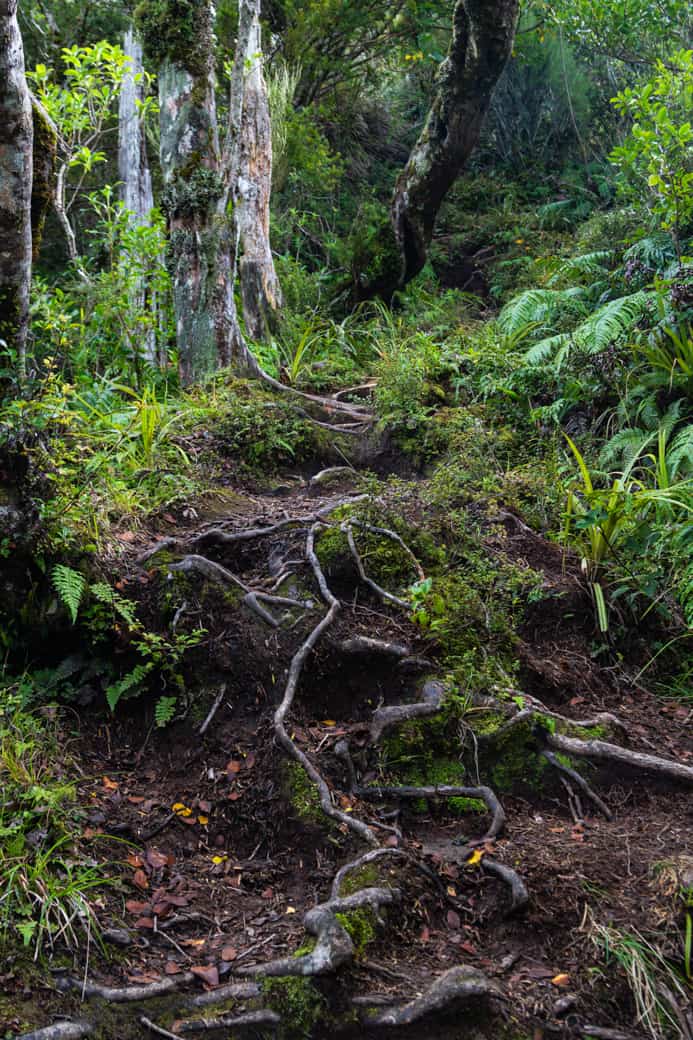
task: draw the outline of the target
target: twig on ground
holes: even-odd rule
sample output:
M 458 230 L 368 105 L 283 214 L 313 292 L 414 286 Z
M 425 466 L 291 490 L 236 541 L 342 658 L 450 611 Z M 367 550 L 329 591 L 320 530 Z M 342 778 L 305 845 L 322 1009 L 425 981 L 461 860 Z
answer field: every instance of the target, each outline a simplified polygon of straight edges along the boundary
M 406 601 L 390 593 L 367 575 L 363 562 L 356 545 L 353 533 L 353 529 L 350 522 L 342 524 L 342 530 L 346 535 L 349 547 L 357 569 L 361 581 L 375 591 L 381 600 L 392 603 L 397 606 L 405 610 L 409 609 L 410 604 Z
M 202 737 L 206 732 L 221 704 L 226 692 L 226 683 L 222 684 L 213 704 L 206 718 L 199 728 L 198 733 Z
M 168 1040 L 181 1040 L 179 1034 L 174 1033 L 158 1025 L 145 1016 L 140 1016 L 139 1022 L 147 1028 L 161 1036 L 168 1038 Z

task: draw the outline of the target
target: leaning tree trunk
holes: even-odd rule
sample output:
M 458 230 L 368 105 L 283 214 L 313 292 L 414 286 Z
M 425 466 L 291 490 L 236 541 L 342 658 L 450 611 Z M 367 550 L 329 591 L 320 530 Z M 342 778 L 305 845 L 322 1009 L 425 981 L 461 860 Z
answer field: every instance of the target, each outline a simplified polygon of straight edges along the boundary
M 135 226 L 149 226 L 154 203 L 151 177 L 147 156 L 145 139 L 138 106 L 144 99 L 142 46 L 131 28 L 125 33 L 123 50 L 128 60 L 129 70 L 122 80 L 119 103 L 118 140 L 118 166 L 122 202 L 131 215 L 130 219 Z M 128 344 L 134 356 L 141 355 L 152 364 L 159 364 L 156 327 L 145 330 L 142 344 L 132 343 Z M 146 287 L 142 278 L 137 294 L 139 306 L 143 309 L 147 303 Z M 148 302 L 156 314 L 157 303 L 154 299 Z
M 29 323 L 29 299 L 32 259 L 32 227 L 31 223 L 33 124 L 31 96 L 26 83 L 22 41 L 17 22 L 17 0 L 0 0 L 0 338 L 16 353 L 19 376 L 24 379 L 26 372 L 26 347 Z
M 215 97 L 214 3 L 210 0 L 196 0 L 184 6 L 171 0 L 140 3 L 139 12 L 148 45 L 161 59 L 159 74 L 161 148 L 161 163 L 165 186 L 163 201 L 169 225 L 169 264 L 172 275 L 177 347 L 182 381 L 186 386 L 213 373 L 219 366 L 232 365 L 238 372 L 258 371 L 240 332 L 233 293 L 236 268 L 236 238 L 230 213 L 240 118 L 243 84 L 240 80 L 240 102 L 231 94 L 231 110 L 237 113 L 233 138 L 229 132 L 222 151 L 219 141 Z M 241 0 L 241 23 L 245 3 Z
M 246 5 L 251 18 L 249 27 L 243 35 L 240 31 L 237 61 L 242 59 L 244 70 L 243 104 L 240 133 L 240 164 L 237 183 L 235 213 L 239 232 L 241 253 L 239 267 L 244 319 L 247 332 L 255 340 L 267 340 L 276 326 L 281 300 L 281 292 L 272 257 L 269 232 L 272 173 L 272 144 L 268 92 L 263 72 L 260 19 L 260 0 L 248 0 Z
M 396 185 L 391 206 L 391 223 L 378 243 L 379 257 L 369 257 L 370 272 L 357 271 L 357 297 L 366 298 L 378 295 L 389 301 L 395 291 L 408 283 L 424 266 L 437 215 L 444 197 L 459 175 L 478 141 L 494 88 L 512 52 L 520 0 L 456 0 L 453 16 L 453 34 L 449 52 L 438 73 L 435 97 L 424 128 Z

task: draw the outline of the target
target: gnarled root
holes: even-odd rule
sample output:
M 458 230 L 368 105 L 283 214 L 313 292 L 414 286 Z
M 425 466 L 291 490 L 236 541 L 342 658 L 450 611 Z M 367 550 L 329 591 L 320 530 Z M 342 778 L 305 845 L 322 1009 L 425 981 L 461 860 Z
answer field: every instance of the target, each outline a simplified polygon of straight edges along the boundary
M 436 714 L 440 708 L 446 690 L 442 683 L 432 680 L 424 684 L 419 702 L 411 704 L 394 705 L 377 709 L 373 714 L 370 731 L 370 743 L 375 744 L 381 737 L 384 731 L 389 727 L 415 718 L 428 716 Z
M 365 800 L 380 800 L 384 798 L 405 799 L 466 797 L 480 800 L 484 802 L 492 816 L 490 825 L 480 843 L 493 839 L 503 830 L 506 817 L 502 806 L 492 789 L 485 786 L 472 787 L 444 785 L 418 787 L 408 786 L 388 786 L 358 787 L 354 789 L 354 795 Z
M 596 761 L 609 762 L 654 773 L 687 785 L 693 785 L 693 767 L 675 761 L 628 749 L 600 740 L 583 740 L 562 735 L 544 732 L 545 743 L 551 748 L 571 756 L 588 758 Z
M 335 898 L 314 907 L 304 915 L 304 924 L 307 932 L 317 938 L 316 946 L 311 952 L 300 957 L 287 957 L 259 965 L 236 969 L 238 974 L 266 977 L 289 976 L 314 976 L 333 972 L 345 964 L 351 962 L 354 956 L 354 944 L 349 934 L 336 916 L 369 906 L 377 916 L 380 908 L 399 902 L 400 890 L 392 888 L 367 887 L 349 896 Z
M 94 1028 L 91 1023 L 84 1021 L 64 1021 L 18 1036 L 15 1040 L 78 1040 L 93 1033 Z
M 509 913 L 514 913 L 525 907 L 529 900 L 529 894 L 526 886 L 521 878 L 514 869 L 485 855 L 481 862 L 482 870 L 497 877 L 510 887 L 512 900 Z
M 398 1027 L 407 1026 L 429 1015 L 449 1009 L 461 1003 L 494 995 L 500 995 L 496 988 L 479 970 L 466 966 L 459 966 L 450 969 L 437 978 L 424 993 L 403 1004 L 382 1011 L 362 1016 L 363 1025 L 383 1027 Z
M 207 1031 L 267 1027 L 275 1027 L 281 1023 L 281 1018 L 277 1013 L 268 1009 L 263 1009 L 232 1016 L 225 1016 L 213 1019 L 206 1019 L 183 1021 L 178 1026 L 179 1034 L 188 1034 Z
M 64 991 L 72 989 L 80 992 L 84 997 L 101 999 L 113 1003 L 143 1002 L 173 993 L 183 985 L 192 981 L 194 977 L 193 973 L 187 972 L 174 977 L 164 979 L 150 984 L 139 986 L 128 986 L 119 988 L 104 986 L 97 983 L 79 980 L 68 976 L 56 979 L 56 987 Z

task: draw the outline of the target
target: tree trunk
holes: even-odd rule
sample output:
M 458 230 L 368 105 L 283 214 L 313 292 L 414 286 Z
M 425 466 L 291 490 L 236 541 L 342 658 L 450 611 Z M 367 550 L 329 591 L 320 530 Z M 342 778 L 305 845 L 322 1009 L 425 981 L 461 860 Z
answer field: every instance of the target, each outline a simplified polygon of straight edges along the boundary
M 57 129 L 45 109 L 34 97 L 32 101 L 33 129 L 33 172 L 31 210 L 32 242 L 32 257 L 34 265 L 38 260 L 46 216 L 54 200 L 55 194 L 55 175 L 57 148 Z
M 272 257 L 269 234 L 272 175 L 272 145 L 268 93 L 263 71 L 260 19 L 260 0 L 248 0 L 246 7 L 251 24 L 240 27 L 236 61 L 243 60 L 244 84 L 240 137 L 240 165 L 237 182 L 235 211 L 240 238 L 241 254 L 239 267 L 245 326 L 252 340 L 267 340 L 276 326 L 278 311 L 281 306 L 281 292 Z
M 239 371 L 254 372 L 258 369 L 240 333 L 233 291 L 236 267 L 236 238 L 229 213 L 233 178 L 231 159 L 237 154 L 237 133 L 220 148 L 215 97 L 214 3 L 210 0 L 196 0 L 192 18 L 189 10 L 171 2 L 167 8 L 168 48 L 159 71 L 161 147 L 161 163 L 165 186 L 163 202 L 169 225 L 169 263 L 172 275 L 177 344 L 182 384 L 187 385 L 209 376 L 220 366 L 232 365 Z M 242 104 L 242 81 L 240 105 L 231 97 L 231 107 L 236 112 Z M 150 8 L 161 15 L 161 0 Z
M 137 226 L 148 226 L 154 204 L 151 175 L 147 158 L 145 137 L 137 105 L 144 100 L 142 46 L 131 28 L 125 34 L 123 50 L 128 59 L 129 71 L 122 81 L 119 102 L 118 143 L 118 164 L 122 203 L 130 213 L 132 222 Z M 158 365 L 165 361 L 165 352 L 163 359 L 158 356 L 156 327 L 146 330 L 142 344 L 130 342 L 129 347 L 134 354 L 141 354 L 151 365 Z M 138 291 L 138 305 L 143 309 L 147 305 L 145 284 L 143 280 Z M 157 300 L 152 298 L 149 303 L 153 311 L 157 311 Z
M 453 16 L 453 35 L 449 51 L 439 70 L 435 97 L 424 128 L 396 185 L 391 206 L 391 222 L 378 243 L 379 257 L 369 257 L 371 272 L 358 272 L 356 295 L 361 299 L 379 295 L 389 301 L 394 293 L 416 276 L 424 266 L 438 211 L 446 194 L 457 178 L 477 143 L 495 86 L 512 51 L 518 16 L 519 0 L 456 0 Z
M 32 228 L 31 223 L 33 124 L 31 95 L 26 84 L 22 41 L 17 22 L 17 0 L 0 0 L 0 338 L 16 353 L 19 377 L 24 378 L 26 374 L 26 347 L 29 323 L 29 297 L 32 261 Z

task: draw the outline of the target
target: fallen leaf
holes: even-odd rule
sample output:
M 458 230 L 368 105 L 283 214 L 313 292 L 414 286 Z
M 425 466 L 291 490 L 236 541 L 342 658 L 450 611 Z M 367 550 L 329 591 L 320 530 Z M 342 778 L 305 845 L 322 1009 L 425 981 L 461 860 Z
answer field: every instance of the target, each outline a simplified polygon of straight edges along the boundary
M 456 897 L 456 890 L 453 886 L 449 886 L 448 885 L 446 890 L 448 895 L 452 897 Z
M 233 801 L 235 801 L 241 798 L 241 792 L 235 791 L 231 791 L 228 796 L 228 800 Z
M 198 807 L 201 812 L 207 814 L 211 813 L 211 802 L 202 799 L 198 801 Z
M 164 967 L 164 971 L 166 975 L 174 975 L 180 973 L 182 970 L 181 966 L 177 963 L 172 961 L 167 961 Z
M 203 826 L 206 826 L 209 822 L 209 821 L 208 817 L 203 815 L 199 815 L 197 819 L 199 824 Z
M 484 853 L 481 849 L 474 849 L 470 856 L 465 862 L 465 866 L 471 866 L 478 865 L 481 861 L 483 857 Z
M 147 863 L 155 870 L 163 869 L 168 864 L 168 858 L 166 854 L 162 853 L 155 849 L 147 849 L 145 854 Z
M 145 800 L 143 796 L 128 795 L 127 800 L 128 802 L 134 805 L 142 804 Z
M 389 835 L 384 844 L 388 847 L 398 847 L 399 841 L 396 835 Z
M 119 541 L 127 543 L 131 543 L 135 541 L 136 535 L 131 531 L 124 531 L 117 534 L 116 536 Z
M 226 769 L 227 773 L 235 774 L 239 773 L 242 767 L 242 763 L 237 760 L 231 760 L 226 764 Z
M 237 956 L 237 951 L 235 947 L 229 946 L 224 946 L 221 951 L 221 959 L 225 962 L 230 962 L 235 960 Z
M 102 782 L 103 786 L 108 790 L 117 790 L 119 786 L 117 782 L 112 780 L 106 776 L 104 776 Z
M 272 899 L 274 894 L 272 887 L 268 887 L 262 891 L 261 896 L 264 899 Z
M 192 815 L 192 810 L 183 803 L 178 802 L 172 805 L 172 811 L 176 813 L 179 817 L 186 818 Z
M 126 909 L 129 913 L 140 915 L 147 912 L 151 909 L 150 903 L 133 900 L 128 900 L 125 905 Z
M 135 923 L 135 928 L 146 929 L 153 929 L 154 925 L 154 920 L 150 917 L 140 917 Z
M 426 943 L 430 940 L 430 930 L 427 926 L 423 926 L 421 930 L 419 938 L 421 942 Z
M 287 906 L 285 913 L 288 914 L 294 914 L 298 911 L 295 910 L 297 909 L 292 906 Z
M 466 952 L 471 955 L 476 955 L 477 951 L 475 946 L 471 942 L 467 941 L 464 941 L 460 944 L 460 948 Z
M 246 756 L 245 763 L 245 767 L 248 769 L 252 769 L 255 764 L 256 758 L 255 753 L 251 752 Z
M 191 967 L 191 972 L 203 980 L 209 987 L 216 987 L 219 983 L 219 977 L 216 965 L 210 964 L 212 965 L 196 966 Z
M 219 865 L 223 863 L 228 859 L 227 855 L 216 855 L 212 857 L 212 864 Z
M 132 880 L 135 885 L 141 889 L 145 890 L 149 887 L 149 883 L 146 875 L 142 869 L 136 870 Z
M 551 984 L 558 988 L 565 988 L 569 985 L 570 979 L 569 974 L 565 973 L 561 973 L 554 976 L 551 980 Z
M 459 915 L 453 910 L 449 910 L 446 917 L 447 923 L 450 928 L 457 930 L 461 927 L 461 921 Z
M 128 853 L 127 857 L 126 857 L 128 864 L 134 868 L 140 868 L 144 866 L 144 862 L 141 857 L 133 853 Z

